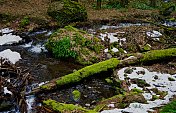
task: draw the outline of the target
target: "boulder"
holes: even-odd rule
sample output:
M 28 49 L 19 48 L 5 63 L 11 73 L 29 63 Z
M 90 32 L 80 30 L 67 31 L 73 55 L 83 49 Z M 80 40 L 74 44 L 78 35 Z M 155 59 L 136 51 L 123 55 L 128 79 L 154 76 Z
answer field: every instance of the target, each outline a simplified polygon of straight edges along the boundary
M 71 59 L 69 58 L 76 60 L 76 62 L 77 62 L 84 65 L 89 65 L 100 61 L 101 57 L 102 58 L 104 46 L 99 38 L 90 35 L 84 31 L 78 29 L 71 26 L 66 26 L 63 28 L 59 29 L 54 33 L 51 36 L 46 44 L 46 48 L 54 55 L 54 57 L 61 59 Z
M 50 16 L 56 20 L 57 20 L 58 24 L 60 25 L 64 25 L 68 24 L 72 22 L 79 22 L 87 20 L 87 13 L 85 8 L 77 2 L 69 0 L 60 0 L 62 1 L 57 1 L 53 2 L 50 4 L 47 12 L 49 16 Z

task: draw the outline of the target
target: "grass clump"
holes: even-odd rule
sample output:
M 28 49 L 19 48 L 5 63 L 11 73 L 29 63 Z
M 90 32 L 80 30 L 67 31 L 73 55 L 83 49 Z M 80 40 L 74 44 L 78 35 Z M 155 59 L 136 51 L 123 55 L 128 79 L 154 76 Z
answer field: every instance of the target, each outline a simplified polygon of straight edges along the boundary
M 74 111 L 78 112 L 79 113 L 98 113 L 92 110 L 88 110 L 83 108 L 82 107 L 71 104 L 68 104 L 60 103 L 54 100 L 48 99 L 50 100 L 43 101 L 43 104 L 51 109 L 56 112 L 65 113 L 70 113 Z

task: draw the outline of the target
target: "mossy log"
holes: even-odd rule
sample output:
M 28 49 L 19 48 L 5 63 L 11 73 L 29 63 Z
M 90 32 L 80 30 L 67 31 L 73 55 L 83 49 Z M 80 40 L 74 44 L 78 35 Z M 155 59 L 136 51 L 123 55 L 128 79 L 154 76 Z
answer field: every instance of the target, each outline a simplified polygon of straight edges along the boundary
M 60 103 L 54 100 L 49 100 L 51 99 L 44 101 L 43 100 L 43 104 L 47 107 L 51 108 L 53 111 L 61 113 L 71 113 L 73 111 L 80 113 L 98 113 L 96 111 L 92 110 L 88 110 L 79 106 L 74 105 L 72 104 L 68 104 Z
M 115 58 L 114 58 L 104 61 L 88 66 L 81 69 L 72 73 L 59 78 L 55 79 L 44 85 L 33 90 L 30 94 L 37 93 L 42 92 L 40 91 L 45 91 L 54 89 L 60 87 L 70 84 L 77 83 L 84 79 L 96 74 L 97 74 L 104 71 L 112 70 L 118 67 L 123 67 L 140 63 L 144 64 L 147 63 L 151 63 L 159 61 L 176 57 L 176 48 L 169 48 L 171 49 L 157 50 L 153 50 L 148 52 L 142 53 L 134 54 L 134 56 L 129 57 L 121 61 Z
M 62 87 L 62 86 L 75 83 L 79 82 L 84 79 L 93 75 L 97 74 L 101 72 L 104 72 L 115 69 L 120 62 L 121 61 L 115 58 L 113 58 L 111 59 L 97 63 L 93 64 L 94 65 L 87 66 L 79 70 L 72 73 L 59 78 L 55 79 L 44 85 L 43 85 L 39 88 L 34 89 L 30 94 L 35 93 L 42 91 L 45 91 L 54 89 L 58 87 Z

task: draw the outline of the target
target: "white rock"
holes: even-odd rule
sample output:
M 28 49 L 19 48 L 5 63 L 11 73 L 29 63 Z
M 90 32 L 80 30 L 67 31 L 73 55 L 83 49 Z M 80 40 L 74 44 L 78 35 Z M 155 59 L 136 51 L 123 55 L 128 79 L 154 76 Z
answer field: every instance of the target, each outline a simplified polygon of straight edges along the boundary
M 13 32 L 13 30 L 8 28 L 3 28 L 5 29 L 1 29 L 0 31 L 2 34 L 9 33 Z
M 22 38 L 18 36 L 14 35 L 13 36 L 10 32 L 10 34 L 5 34 L 1 36 L 0 37 L 0 45 L 10 44 L 17 43 L 22 40 Z
M 7 89 L 7 87 L 4 87 L 4 94 L 8 94 L 12 95 L 12 92 Z
M 162 36 L 163 35 L 159 32 L 154 30 L 152 31 L 150 31 L 146 32 L 147 36 L 155 38 L 158 37 Z
M 109 106 L 107 107 L 113 108 L 116 106 L 114 104 L 110 104 L 106 106 Z
M 117 52 L 120 51 L 116 48 L 113 48 L 112 50 L 113 52 Z
M 108 48 L 104 50 L 105 53 L 109 52 L 108 51 Z
M 8 59 L 8 60 L 14 64 L 21 59 L 22 59 L 20 54 L 17 52 L 13 52 L 9 49 L 7 49 L 5 50 L 0 52 L 0 57 Z

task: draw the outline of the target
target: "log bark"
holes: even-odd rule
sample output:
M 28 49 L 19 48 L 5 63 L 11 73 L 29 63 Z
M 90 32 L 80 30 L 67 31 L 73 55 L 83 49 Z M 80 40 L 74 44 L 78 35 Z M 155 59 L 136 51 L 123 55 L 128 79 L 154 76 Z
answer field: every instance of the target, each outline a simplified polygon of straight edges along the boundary
M 39 93 L 43 91 L 48 91 L 57 88 L 59 88 L 65 85 L 76 83 L 80 82 L 81 80 L 104 71 L 113 70 L 113 69 L 127 66 L 142 63 L 142 64 L 149 63 L 153 63 L 158 61 L 165 60 L 176 57 L 176 48 L 169 48 L 171 49 L 157 50 L 153 50 L 148 52 L 142 53 L 132 54 L 134 55 L 122 60 L 117 60 L 119 59 L 114 58 L 104 61 L 88 66 L 81 69 L 72 73 L 59 78 L 53 80 L 48 83 L 45 84 L 40 87 L 33 89 L 33 91 L 29 94 L 34 94 Z

